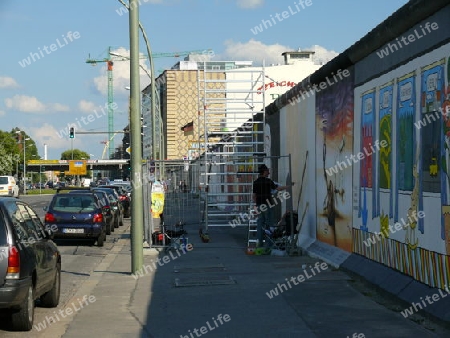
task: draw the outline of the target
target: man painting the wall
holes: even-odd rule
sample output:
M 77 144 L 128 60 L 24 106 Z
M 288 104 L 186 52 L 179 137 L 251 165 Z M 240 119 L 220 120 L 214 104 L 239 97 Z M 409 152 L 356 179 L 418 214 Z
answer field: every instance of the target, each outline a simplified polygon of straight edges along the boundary
M 257 238 L 258 240 L 257 247 L 262 247 L 264 240 L 264 231 L 274 225 L 273 219 L 273 211 L 272 209 L 274 205 L 272 190 L 280 191 L 285 190 L 290 186 L 284 186 L 278 185 L 268 177 L 270 174 L 270 169 L 265 164 L 261 164 L 258 169 L 259 176 L 253 183 L 253 203 L 255 204 L 256 214 L 258 215 L 257 224 Z M 269 254 L 272 243 L 267 240 L 265 247 L 264 254 Z

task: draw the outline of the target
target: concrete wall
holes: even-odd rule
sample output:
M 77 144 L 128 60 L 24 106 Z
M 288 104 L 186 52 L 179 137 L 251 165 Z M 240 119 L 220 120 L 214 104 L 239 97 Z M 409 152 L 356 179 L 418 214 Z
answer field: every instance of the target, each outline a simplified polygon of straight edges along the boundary
M 279 155 L 292 154 L 292 180 L 301 183 L 294 187 L 293 201 L 300 215 L 306 214 L 298 243 L 313 253 L 336 265 L 342 264 L 352 253 L 431 286 L 445 289 L 450 284 L 450 181 L 450 117 L 441 114 L 450 108 L 450 44 L 450 6 L 444 0 L 431 4 L 423 0 L 413 0 L 339 56 L 307 78 L 266 108 L 270 130 L 274 134 L 275 121 L 280 120 Z M 303 182 L 302 197 L 297 197 Z M 302 181 L 304 164 L 307 171 Z M 346 77 L 336 77 L 345 71 Z

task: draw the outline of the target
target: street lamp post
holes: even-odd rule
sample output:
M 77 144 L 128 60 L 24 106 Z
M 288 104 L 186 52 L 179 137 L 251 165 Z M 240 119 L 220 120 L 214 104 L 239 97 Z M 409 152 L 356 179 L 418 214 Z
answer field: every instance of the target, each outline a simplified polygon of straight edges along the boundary
M 42 171 L 42 166 L 43 165 L 39 164 L 39 194 L 43 193 L 42 192 L 41 185 L 42 187 L 42 177 L 41 179 Z M 40 157 L 37 155 L 31 155 L 31 156 L 39 159 L 40 161 Z M 33 184 L 33 180 L 31 178 L 31 184 Z
M 23 173 L 23 192 L 25 196 L 27 191 L 26 182 L 26 141 L 31 139 L 29 138 L 25 138 L 24 136 L 23 141 L 23 158 L 24 162 Z M 19 134 L 23 132 L 25 137 L 25 133 L 23 131 L 19 130 L 15 132 Z
M 91 182 L 95 181 L 94 180 L 94 170 L 92 166 L 91 175 Z M 89 154 L 89 160 L 90 158 L 96 156 L 93 154 Z
M 141 131 L 140 120 L 141 111 L 140 102 L 139 60 L 139 5 L 138 0 L 129 0 L 129 23 L 130 45 L 130 126 L 131 162 L 131 176 L 134 187 L 132 191 L 131 232 L 132 256 L 132 272 L 135 273 L 142 268 L 143 260 L 143 241 L 144 227 L 143 202 L 141 140 L 140 129 Z
M 147 52 L 150 65 L 151 97 L 151 103 L 152 125 L 152 156 L 154 161 L 156 161 L 156 148 L 154 145 L 156 138 L 155 122 L 156 120 L 156 107 L 155 100 L 157 95 L 156 94 L 155 78 L 154 65 L 150 44 L 146 33 L 143 26 L 139 20 L 139 17 L 137 17 L 138 22 L 137 23 L 141 32 L 146 45 Z M 117 0 L 131 12 L 132 7 L 130 1 L 129 5 L 122 0 Z M 134 5 L 138 5 L 135 2 Z

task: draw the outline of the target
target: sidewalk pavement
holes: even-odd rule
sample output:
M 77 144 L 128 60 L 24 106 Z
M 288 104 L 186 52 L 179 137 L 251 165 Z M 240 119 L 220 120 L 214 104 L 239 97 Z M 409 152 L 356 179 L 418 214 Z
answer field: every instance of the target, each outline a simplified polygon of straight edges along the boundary
M 202 243 L 198 234 L 198 221 L 191 219 L 185 227 L 194 249 L 186 252 L 174 250 L 168 253 L 158 252 L 154 249 L 144 249 L 144 263 L 147 267 L 139 277 L 131 275 L 131 251 L 129 229 L 81 287 L 71 302 L 82 301 L 83 296 L 95 296 L 95 302 L 85 303 L 82 309 L 49 327 L 42 337 L 153 337 L 157 338 L 176 337 L 191 338 L 204 336 L 211 337 L 381 337 L 450 337 L 449 333 L 444 334 L 430 331 L 373 301 L 351 287 L 351 278 L 343 272 L 335 269 L 318 259 L 306 256 L 258 256 L 246 254 L 247 228 L 209 228 L 210 243 Z M 158 265 L 156 271 L 153 264 Z

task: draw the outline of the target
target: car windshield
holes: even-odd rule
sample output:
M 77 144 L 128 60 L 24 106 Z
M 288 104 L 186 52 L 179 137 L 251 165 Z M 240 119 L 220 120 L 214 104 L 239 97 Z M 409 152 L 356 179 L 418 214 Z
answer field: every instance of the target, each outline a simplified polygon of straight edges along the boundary
M 115 190 L 111 188 L 97 188 L 94 190 L 100 191 L 98 190 L 106 192 L 108 197 L 111 202 L 114 202 L 118 200 L 117 196 L 115 194 Z
M 107 194 L 101 191 L 94 191 L 94 192 L 97 196 L 99 199 L 99 205 L 103 207 L 104 206 L 109 206 L 110 204 L 110 202 L 108 198 Z
M 57 211 L 68 212 L 91 212 L 96 209 L 95 200 L 92 195 L 86 195 L 66 194 L 64 195 L 55 195 L 53 203 L 53 210 Z
M 0 178 L 0 184 L 8 184 L 8 177 L 3 177 L 5 176 L 1 177 Z

